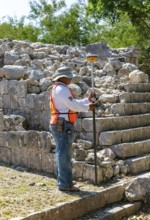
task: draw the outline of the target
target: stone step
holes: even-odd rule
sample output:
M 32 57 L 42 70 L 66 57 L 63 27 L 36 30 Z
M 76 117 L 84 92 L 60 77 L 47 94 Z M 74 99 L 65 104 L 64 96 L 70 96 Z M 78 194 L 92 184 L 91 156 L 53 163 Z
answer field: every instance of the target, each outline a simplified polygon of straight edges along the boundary
M 125 143 L 124 143 L 111 146 L 111 148 L 116 155 L 117 157 L 122 159 L 131 157 L 145 154 L 150 153 L 150 139 L 146 140 L 137 142 Z
M 150 169 L 150 154 L 145 155 L 140 157 L 131 158 L 126 160 L 127 165 L 128 164 L 130 171 L 131 174 L 137 174 L 142 172 L 149 171 Z
M 150 126 L 146 126 L 148 127 L 140 127 L 131 129 L 121 130 L 115 130 L 111 131 L 101 132 L 99 136 L 99 144 L 102 146 L 111 146 L 117 144 L 123 143 L 132 142 L 143 140 L 150 139 Z
M 130 84 L 128 83 L 124 85 L 124 90 L 128 92 L 134 92 L 132 91 L 137 92 L 150 92 L 150 83 L 134 83 Z
M 121 103 L 137 103 L 150 102 L 150 93 L 140 93 L 136 92 L 138 93 L 132 92 L 134 93 L 123 92 L 125 93 L 121 93 L 119 96 L 119 99 Z
M 150 114 L 143 114 L 141 115 L 124 116 L 116 117 L 98 118 L 96 118 L 96 131 L 98 132 L 115 130 L 119 130 L 132 128 L 141 127 L 150 126 Z M 82 120 L 82 125 L 79 126 L 77 123 L 79 129 L 80 126 L 84 131 L 88 132 L 92 132 L 93 130 L 93 119 L 91 118 L 86 118 Z
M 113 104 L 109 109 L 109 113 L 112 114 L 116 115 L 117 114 L 121 116 L 126 115 L 134 115 L 141 114 L 150 113 L 150 103 L 140 103 L 140 106 L 139 103 L 115 103 L 117 104 Z
M 140 210 L 141 206 L 141 202 L 137 202 L 133 203 L 125 203 L 115 204 L 112 206 L 106 207 L 108 208 L 98 210 L 90 214 L 80 218 L 75 219 L 78 220 L 113 220 L 121 220 L 135 214 L 136 213 Z
M 101 187 L 101 190 L 97 191 L 88 191 L 88 192 L 81 188 L 82 192 L 78 193 L 79 197 L 74 198 L 72 201 L 68 202 L 63 202 L 59 204 L 55 207 L 48 208 L 42 211 L 36 212 L 29 215 L 25 217 L 18 217 L 17 220 L 51 220 L 49 219 L 56 220 L 72 220 L 78 218 L 96 210 L 104 207 L 107 205 L 119 202 L 124 199 L 125 195 L 125 189 L 129 184 L 131 180 L 129 181 L 121 181 L 116 184 L 108 185 L 110 186 Z

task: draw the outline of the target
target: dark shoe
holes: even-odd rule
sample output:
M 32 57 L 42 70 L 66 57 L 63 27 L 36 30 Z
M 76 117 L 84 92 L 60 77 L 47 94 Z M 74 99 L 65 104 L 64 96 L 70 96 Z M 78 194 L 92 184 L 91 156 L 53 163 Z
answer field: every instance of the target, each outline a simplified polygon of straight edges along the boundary
M 77 187 L 73 186 L 72 187 L 64 188 L 59 188 L 60 191 L 64 191 L 75 192 L 79 192 L 81 190 Z

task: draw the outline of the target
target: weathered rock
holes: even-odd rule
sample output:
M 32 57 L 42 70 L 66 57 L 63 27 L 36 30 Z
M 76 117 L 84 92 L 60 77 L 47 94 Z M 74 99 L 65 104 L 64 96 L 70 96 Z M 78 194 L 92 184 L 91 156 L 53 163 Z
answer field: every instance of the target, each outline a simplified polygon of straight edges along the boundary
M 132 81 L 130 82 L 137 83 L 145 83 L 149 82 L 148 75 L 143 72 L 138 70 L 136 70 L 132 71 L 129 75 L 129 79 Z
M 75 149 L 74 152 L 74 157 L 76 161 L 84 161 L 86 157 L 87 154 L 85 150 L 81 148 L 77 149 Z
M 26 75 L 27 77 L 28 68 L 26 67 L 11 65 L 7 65 L 3 67 L 4 74 L 7 79 L 12 80 L 16 80 L 14 79 L 18 80 L 23 79 Z
M 133 182 L 126 188 L 125 193 L 127 200 L 132 202 L 135 201 L 144 200 L 146 197 L 148 192 L 150 192 L 150 174 L 146 174 L 146 175 L 141 176 L 143 177 L 138 177 L 137 179 L 133 180 Z
M 19 115 L 11 115 L 7 116 L 9 115 L 5 115 L 3 116 L 4 130 L 7 131 L 5 130 L 10 131 L 15 131 L 19 129 L 20 131 L 21 127 L 24 131 L 23 126 L 24 121 L 25 123 L 25 118 Z
M 136 65 L 130 63 L 126 63 L 124 64 L 123 64 L 121 69 L 119 70 L 118 74 L 121 75 L 125 75 L 123 74 L 128 75 L 129 75 L 129 73 L 133 71 L 138 69 Z

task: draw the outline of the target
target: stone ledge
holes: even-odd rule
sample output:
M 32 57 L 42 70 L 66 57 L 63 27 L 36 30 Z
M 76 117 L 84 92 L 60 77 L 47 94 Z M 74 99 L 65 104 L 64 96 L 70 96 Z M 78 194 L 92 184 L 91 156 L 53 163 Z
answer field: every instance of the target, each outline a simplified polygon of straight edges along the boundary
M 141 206 L 141 202 L 134 202 L 136 203 L 132 203 L 120 204 L 121 205 L 117 204 L 112 207 L 109 207 L 103 210 L 98 211 L 96 215 L 97 219 L 100 220 L 121 220 L 126 217 L 128 217 L 134 214 L 139 210 Z
M 42 210 L 44 211 L 34 213 L 29 215 L 25 217 L 20 217 L 13 219 L 9 219 L 12 220 L 47 220 L 51 219 L 56 220 L 72 220 L 80 217 L 96 210 L 104 207 L 109 204 L 113 204 L 113 203 L 121 201 L 124 198 L 125 194 L 125 188 L 129 185 L 130 181 L 127 181 L 123 183 L 118 183 L 117 185 L 109 187 L 99 192 L 88 192 L 81 194 L 82 198 L 66 203 L 62 203 L 57 205 L 56 207 L 51 207 L 50 209 Z
M 127 165 L 128 164 L 130 171 L 131 174 L 137 174 L 145 171 L 149 171 L 150 169 L 150 154 L 146 154 L 148 155 L 140 156 L 142 157 L 131 158 L 127 160 L 126 161 Z
M 125 143 L 124 143 L 116 145 L 111 146 L 111 148 L 118 158 L 122 158 L 122 159 L 131 157 L 145 154 L 150 153 L 150 139 L 146 140 L 137 142 Z

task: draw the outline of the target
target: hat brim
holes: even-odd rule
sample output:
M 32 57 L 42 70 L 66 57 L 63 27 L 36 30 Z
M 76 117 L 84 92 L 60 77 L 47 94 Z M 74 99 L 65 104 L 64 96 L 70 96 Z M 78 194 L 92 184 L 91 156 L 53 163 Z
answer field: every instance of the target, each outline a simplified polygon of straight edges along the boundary
M 71 73 L 65 73 L 67 74 L 63 73 L 62 75 L 62 72 L 59 76 L 59 74 L 55 76 L 52 77 L 52 81 L 56 81 L 60 78 L 64 77 L 67 78 L 72 79 L 74 75 Z

